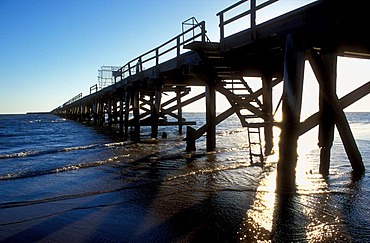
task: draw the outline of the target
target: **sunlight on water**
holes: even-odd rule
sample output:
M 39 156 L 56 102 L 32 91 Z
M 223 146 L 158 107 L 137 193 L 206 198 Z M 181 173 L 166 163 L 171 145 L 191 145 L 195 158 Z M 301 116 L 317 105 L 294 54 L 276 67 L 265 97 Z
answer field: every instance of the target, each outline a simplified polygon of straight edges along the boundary
M 240 233 L 240 241 L 248 241 L 265 240 L 269 239 L 270 235 L 272 231 L 273 223 L 273 218 L 275 206 L 275 200 L 276 192 L 275 194 L 276 184 L 276 170 L 262 180 L 260 185 L 257 189 L 253 205 L 251 207 L 246 213 L 247 217 L 241 228 Z
M 298 158 L 296 170 L 296 190 L 289 193 L 276 192 L 277 183 L 276 179 L 277 175 L 276 166 L 278 159 L 277 153 L 267 158 L 266 165 L 272 165 L 266 172 L 265 178 L 261 180 L 260 184 L 257 188 L 253 203 L 247 212 L 244 221 L 239 230 L 239 240 L 243 242 L 293 240 L 302 240 L 312 242 L 320 242 L 329 240 L 340 241 L 349 239 L 343 233 L 343 223 L 337 212 L 331 212 L 332 195 L 328 183 L 318 171 L 319 165 L 319 149 L 317 145 L 317 128 L 315 130 L 301 137 L 298 144 Z M 281 230 L 288 230 L 292 238 L 284 239 L 284 232 Z M 283 221 L 286 218 L 291 220 L 287 222 Z M 277 140 L 274 144 L 278 144 Z

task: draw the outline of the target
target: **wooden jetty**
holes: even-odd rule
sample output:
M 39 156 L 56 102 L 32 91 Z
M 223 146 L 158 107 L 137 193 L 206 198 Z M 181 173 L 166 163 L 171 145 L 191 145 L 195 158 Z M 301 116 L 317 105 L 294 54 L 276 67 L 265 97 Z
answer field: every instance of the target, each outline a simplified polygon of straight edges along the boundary
M 140 126 L 151 126 L 151 138 L 158 138 L 158 126 L 178 125 L 180 134 L 187 125 L 186 137 L 187 151 L 195 150 L 195 140 L 207 133 L 206 142 L 208 152 L 216 148 L 216 125 L 234 113 L 238 116 L 243 127 L 248 127 L 248 135 L 261 136 L 260 129 L 264 131 L 264 151 L 260 150 L 256 153 L 250 151 L 253 156 L 262 157 L 271 154 L 273 146 L 273 126 L 279 126 L 281 130 L 279 146 L 278 179 L 286 186 L 294 185 L 297 156 L 297 141 L 300 136 L 319 124 L 320 172 L 325 176 L 329 175 L 330 151 L 332 144 L 336 125 L 354 172 L 361 175 L 365 170 L 361 156 L 350 128 L 343 109 L 366 95 L 370 92 L 370 82 L 339 99 L 336 93 L 336 78 L 337 56 L 345 56 L 368 59 L 370 55 L 370 42 L 366 27 L 370 22 L 367 13 L 366 1 L 350 1 L 320 0 L 260 24 L 256 25 L 256 15 L 259 10 L 278 0 L 269 0 L 257 5 L 255 0 L 242 0 L 218 13 L 219 18 L 220 42 L 210 42 L 206 35 L 205 23 L 191 18 L 183 23 L 184 29 L 182 33 L 161 45 L 132 60 L 113 73 L 115 83 L 99 91 L 96 85 L 91 87 L 90 94 L 84 97 L 80 94 L 54 110 L 53 113 L 67 118 L 102 126 L 118 125 L 120 134 L 128 138 L 129 126 L 134 130 L 133 139 L 140 139 Z M 319 84 L 319 112 L 301 122 L 300 116 L 301 110 L 304 70 L 306 59 L 310 63 Z M 183 107 L 205 97 L 206 124 L 196 130 L 191 127 L 194 123 L 185 119 L 182 112 Z M 274 109 L 272 99 L 272 90 L 279 82 L 283 82 L 282 107 L 283 118 L 280 124 L 274 120 Z M 250 25 L 234 34 L 226 36 L 225 31 L 228 25 L 243 18 L 247 19 Z M 230 108 L 220 114 L 216 114 L 216 92 L 224 95 L 230 104 Z M 260 77 L 262 89 L 253 91 L 245 77 Z M 204 93 L 190 97 L 192 86 L 201 86 L 205 88 Z M 243 5 L 247 7 L 240 13 L 227 19 L 229 12 Z M 175 97 L 162 103 L 163 93 L 173 93 Z M 168 122 L 166 117 L 172 117 L 176 121 Z M 253 143 L 262 146 L 261 140 Z

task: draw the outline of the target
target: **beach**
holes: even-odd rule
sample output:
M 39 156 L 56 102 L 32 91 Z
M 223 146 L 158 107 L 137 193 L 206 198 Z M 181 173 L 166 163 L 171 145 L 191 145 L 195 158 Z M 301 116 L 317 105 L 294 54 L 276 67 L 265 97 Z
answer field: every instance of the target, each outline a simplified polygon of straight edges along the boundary
M 184 135 L 177 135 L 177 127 L 160 127 L 160 133 L 165 131 L 169 136 L 154 143 L 126 141 L 88 126 L 47 114 L 30 114 L 26 115 L 0 115 L 0 150 L 0 241 L 9 242 L 202 242 L 254 242 L 260 240 L 299 242 L 342 242 L 370 242 L 370 212 L 368 202 L 370 198 L 370 183 L 368 170 L 360 177 L 354 175 L 337 132 L 332 150 L 330 173 L 327 179 L 319 175 L 319 150 L 317 146 L 317 133 L 313 131 L 299 139 L 296 191 L 282 193 L 276 192 L 276 177 L 277 153 L 268 157 L 264 163 L 250 163 L 246 128 L 241 127 L 237 117 L 233 116 L 217 126 L 217 148 L 215 152 L 206 152 L 204 136 L 197 141 L 197 152 L 185 153 Z M 348 118 L 366 168 L 370 165 L 370 113 L 347 113 Z M 205 113 L 188 113 L 188 117 L 200 126 L 205 123 Z M 150 135 L 150 128 L 142 127 L 143 140 Z

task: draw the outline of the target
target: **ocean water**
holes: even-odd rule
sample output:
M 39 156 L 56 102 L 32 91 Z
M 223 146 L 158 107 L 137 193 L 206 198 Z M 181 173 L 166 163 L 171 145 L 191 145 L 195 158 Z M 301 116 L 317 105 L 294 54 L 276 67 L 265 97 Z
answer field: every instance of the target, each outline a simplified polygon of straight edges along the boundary
M 182 135 L 178 135 L 176 127 L 160 127 L 160 133 L 164 131 L 169 135 L 166 139 L 159 139 L 158 143 L 145 143 L 145 138 L 151 134 L 149 128 L 142 128 L 143 142 L 124 141 L 106 132 L 52 115 L 0 115 L 0 241 L 9 242 L 251 242 L 260 241 L 293 242 L 370 242 L 370 113 L 346 113 L 367 170 L 361 178 L 351 174 L 351 167 L 338 134 L 336 132 L 332 155 L 330 174 L 326 179 L 318 173 L 319 153 L 317 146 L 317 129 L 299 138 L 299 157 L 295 193 L 276 193 L 276 175 L 277 153 L 268 157 L 264 163 L 251 163 L 246 129 L 241 127 L 236 117 L 230 118 L 217 126 L 217 151 L 210 153 L 205 152 L 205 137 L 200 138 L 197 142 L 197 152 L 186 153 Z M 186 113 L 187 120 L 195 120 L 198 127 L 204 124 L 205 113 Z M 278 130 L 275 130 L 275 150 L 277 150 Z

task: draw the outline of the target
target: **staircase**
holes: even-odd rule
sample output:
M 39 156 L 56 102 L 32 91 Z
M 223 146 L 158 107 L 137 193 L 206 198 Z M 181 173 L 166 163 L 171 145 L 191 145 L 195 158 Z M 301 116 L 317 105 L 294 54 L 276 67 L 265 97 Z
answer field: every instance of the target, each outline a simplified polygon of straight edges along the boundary
M 264 163 L 264 157 L 262 148 L 261 131 L 261 127 L 264 127 L 266 123 L 264 122 L 262 109 L 263 105 L 251 88 L 241 75 L 239 75 L 232 70 L 225 59 L 223 57 L 221 51 L 214 47 L 203 49 L 202 58 L 207 66 L 212 68 L 219 83 L 216 87 L 217 91 L 225 95 L 225 96 L 233 107 L 236 107 L 235 111 L 239 118 L 243 127 L 247 127 L 249 148 L 250 162 L 253 163 Z M 247 110 L 247 113 L 243 112 Z
M 185 47 L 194 50 L 199 54 L 204 63 L 204 67 L 212 74 L 212 79 L 216 81 L 216 91 L 223 94 L 228 100 L 240 120 L 243 127 L 247 127 L 248 131 L 248 138 L 251 162 L 256 163 L 256 158 L 258 158 L 259 162 L 263 162 L 264 158 L 262 150 L 261 136 L 260 129 L 266 125 L 265 120 L 267 120 L 262 110 L 263 104 L 258 98 L 262 91 L 253 92 L 253 91 L 244 79 L 242 75 L 231 69 L 231 68 L 220 49 L 219 43 L 209 43 L 194 42 Z

